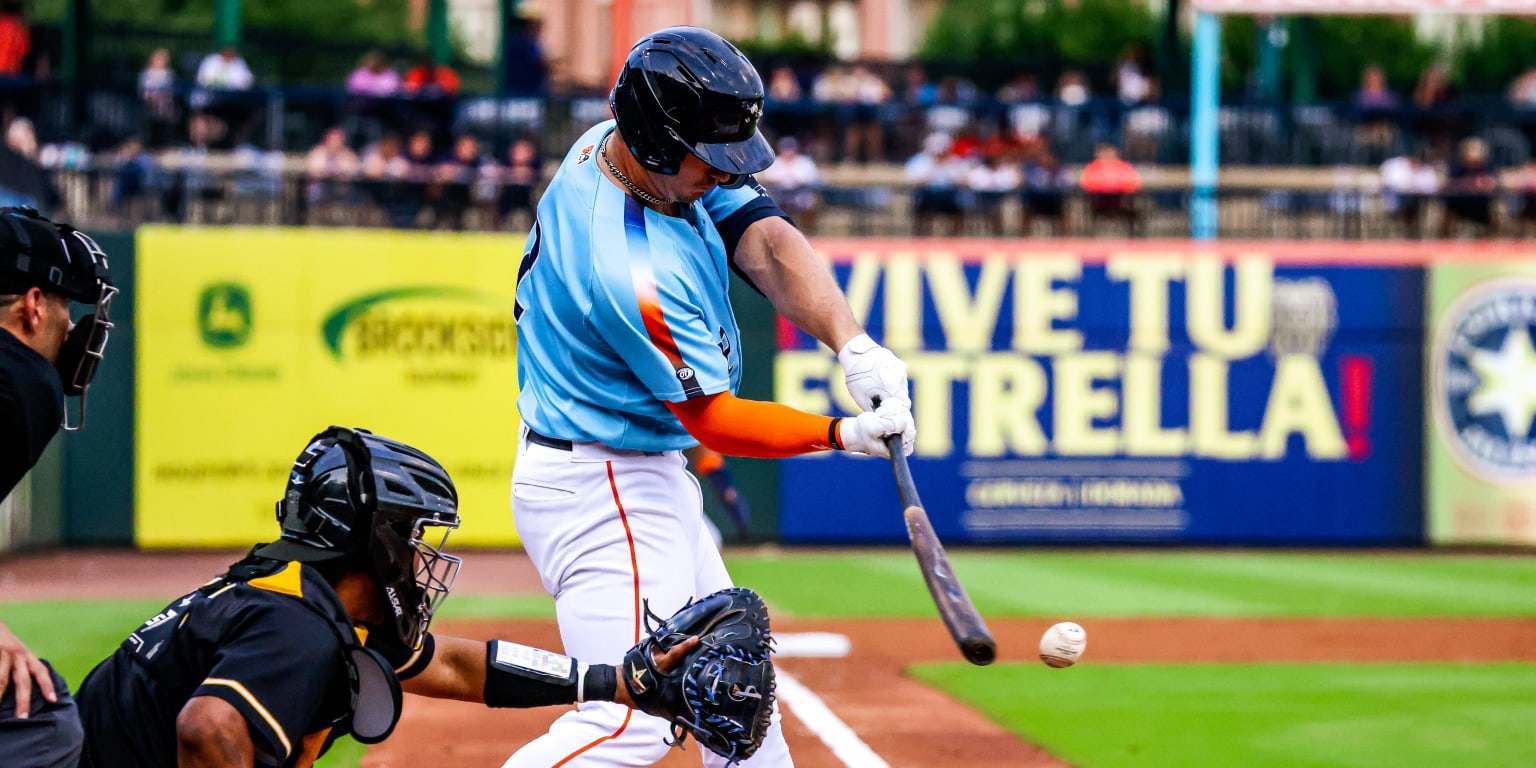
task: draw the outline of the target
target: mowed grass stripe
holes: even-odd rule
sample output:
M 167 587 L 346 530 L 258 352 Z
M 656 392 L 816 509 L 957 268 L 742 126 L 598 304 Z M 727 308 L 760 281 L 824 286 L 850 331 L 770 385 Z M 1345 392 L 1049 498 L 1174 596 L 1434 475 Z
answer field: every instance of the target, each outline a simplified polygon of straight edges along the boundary
M 1351 665 L 1281 664 L 1172 666 L 1094 665 L 1089 661 L 1069 670 L 1052 670 L 1036 664 L 1007 664 L 981 669 L 960 663 L 921 665 L 913 670 L 917 677 L 971 704 L 1008 729 L 1083 768 L 1135 765 L 1140 767 L 1239 766 L 1246 768 L 1391 768 L 1454 765 L 1536 765 L 1536 742 L 1526 736 L 1536 711 L 1536 664 L 1415 664 Z
M 956 572 L 984 615 L 1002 616 L 1206 616 L 1512 616 L 1536 614 L 1536 557 L 1381 553 L 1104 551 L 1096 552 L 961 550 L 950 553 Z M 931 616 L 935 612 L 909 550 L 895 548 L 880 551 L 749 554 L 735 552 L 727 563 L 736 582 L 761 591 L 777 611 L 801 617 L 874 616 Z

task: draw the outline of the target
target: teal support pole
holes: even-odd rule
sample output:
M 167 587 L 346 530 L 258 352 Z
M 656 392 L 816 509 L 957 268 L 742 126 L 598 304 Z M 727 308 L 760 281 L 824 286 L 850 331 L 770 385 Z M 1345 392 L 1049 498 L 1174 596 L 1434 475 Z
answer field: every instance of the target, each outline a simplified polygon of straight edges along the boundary
M 241 9 L 241 0 L 215 0 L 214 9 L 214 35 L 216 43 L 220 48 L 240 45 L 242 40 L 242 34 L 240 13 Z
M 434 61 L 438 64 L 449 64 L 451 60 L 452 49 L 449 35 L 448 12 L 448 0 L 429 0 L 426 31 L 428 40 L 428 47 Z
M 1283 50 L 1287 43 L 1287 27 L 1282 19 L 1271 19 L 1261 24 L 1257 33 L 1259 39 L 1256 92 L 1259 97 L 1272 102 L 1280 99 L 1282 95 L 1283 79 Z
M 1191 235 L 1198 240 L 1216 239 L 1218 227 L 1216 191 L 1219 159 L 1218 113 L 1219 109 L 1220 22 L 1216 14 L 1199 13 L 1196 20 L 1193 43 L 1191 125 Z

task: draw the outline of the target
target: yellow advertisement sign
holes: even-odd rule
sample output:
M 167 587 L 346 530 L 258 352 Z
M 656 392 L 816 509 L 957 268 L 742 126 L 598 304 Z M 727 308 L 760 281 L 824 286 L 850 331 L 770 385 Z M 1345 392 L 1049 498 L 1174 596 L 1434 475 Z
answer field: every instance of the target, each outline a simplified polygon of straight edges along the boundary
M 332 424 L 365 428 L 423 449 L 446 466 L 458 486 L 463 523 L 452 542 L 483 545 L 515 543 L 508 493 L 517 435 L 516 337 L 512 309 L 523 236 L 376 231 L 145 227 L 138 234 L 136 542 L 145 547 L 244 546 L 277 537 L 274 503 L 282 496 L 292 462 L 310 437 Z

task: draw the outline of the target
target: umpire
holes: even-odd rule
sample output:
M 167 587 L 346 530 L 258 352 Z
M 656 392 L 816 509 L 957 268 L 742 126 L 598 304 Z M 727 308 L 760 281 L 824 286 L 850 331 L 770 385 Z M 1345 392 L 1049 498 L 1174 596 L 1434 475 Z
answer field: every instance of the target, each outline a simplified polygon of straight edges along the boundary
M 37 460 L 60 426 L 74 431 L 83 425 L 85 394 L 106 346 L 110 302 L 116 293 L 105 253 L 91 238 L 68 225 L 53 223 L 30 208 L 0 208 L 0 499 L 8 495 Z M 0 751 L 8 768 L 73 766 L 80 752 L 81 726 L 65 682 L 0 623 Z M 71 425 L 65 414 L 65 395 L 80 397 L 80 419 Z M 72 324 L 70 302 L 93 304 L 96 311 Z
M 174 601 L 142 625 L 86 677 L 77 696 L 86 738 L 81 768 L 308 768 L 342 734 L 370 744 L 386 739 L 399 717 L 403 691 L 505 707 L 529 707 L 601 700 L 636 706 L 628 685 L 620 686 L 614 666 L 582 664 L 568 657 L 499 640 L 479 641 L 433 635 L 427 631 L 435 610 L 451 590 L 461 560 L 443 551 L 448 532 L 459 526 L 456 491 L 449 475 L 433 458 L 412 447 L 362 430 L 332 427 L 311 440 L 294 464 L 284 496 L 276 505 L 282 538 L 257 547 L 220 577 Z M 673 670 L 698 643 L 694 638 L 656 657 L 661 671 Z

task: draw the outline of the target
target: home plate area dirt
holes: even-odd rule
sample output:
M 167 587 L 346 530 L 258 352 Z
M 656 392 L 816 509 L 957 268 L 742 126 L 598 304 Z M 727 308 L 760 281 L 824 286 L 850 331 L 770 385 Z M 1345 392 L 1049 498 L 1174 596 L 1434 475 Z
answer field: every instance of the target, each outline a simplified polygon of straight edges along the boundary
M 855 619 L 803 621 L 775 620 L 775 633 L 832 632 L 848 636 L 851 648 L 848 658 L 780 658 L 778 667 L 801 682 L 892 768 L 977 768 L 981 766 L 1047 767 L 1067 764 L 1001 729 L 964 704 L 909 678 L 904 671 L 916 662 L 960 660 L 960 656 L 938 620 Z M 1151 618 L 1147 619 L 1079 619 L 1091 636 L 1085 663 L 1179 663 L 1285 661 L 1536 661 L 1536 619 L 1247 619 Z M 542 733 L 564 709 L 489 710 L 477 705 L 408 697 L 404 715 L 392 738 L 368 751 L 363 768 L 397 768 L 418 765 L 497 766 L 520 745 Z M 460 621 L 435 623 L 436 632 L 469 637 L 498 637 L 557 650 L 561 644 L 553 621 Z M 1000 662 L 1034 662 L 1039 637 L 1054 619 L 990 621 L 1000 649 Z M 784 708 L 784 725 L 798 768 L 841 768 L 845 765 L 802 721 L 791 705 Z M 659 766 L 699 766 L 698 746 L 690 742 L 686 751 L 673 751 Z

